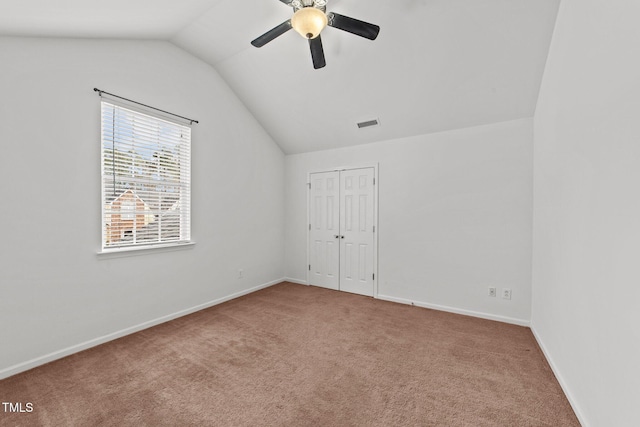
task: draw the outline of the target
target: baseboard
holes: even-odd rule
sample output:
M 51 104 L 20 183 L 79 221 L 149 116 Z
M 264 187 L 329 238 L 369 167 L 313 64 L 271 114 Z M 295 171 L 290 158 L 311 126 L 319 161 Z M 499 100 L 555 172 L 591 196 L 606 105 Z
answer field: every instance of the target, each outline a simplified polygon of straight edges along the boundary
M 570 390 L 564 378 L 561 374 L 551 355 L 535 329 L 535 326 L 532 322 L 530 328 L 539 346 L 554 374 L 581 425 L 585 427 L 589 426 L 576 400 Z
M 506 323 L 529 327 L 530 325 L 530 320 L 520 319 L 480 312 L 441 305 L 411 300 L 378 294 L 377 298 L 383 300 L 426 308 L 458 314 L 481 318 Z
M 4 369 L 0 370 L 0 380 L 76 353 L 125 336 L 192 313 L 208 308 L 245 295 L 277 284 L 289 279 L 282 278 L 272 281 L 217 299 L 152 320 L 118 331 L 65 348 L 31 360 L 14 365 Z
M 287 277 L 286 278 L 282 280 L 284 280 L 288 282 L 295 283 L 295 284 L 308 285 L 307 281 L 305 280 L 296 279 Z

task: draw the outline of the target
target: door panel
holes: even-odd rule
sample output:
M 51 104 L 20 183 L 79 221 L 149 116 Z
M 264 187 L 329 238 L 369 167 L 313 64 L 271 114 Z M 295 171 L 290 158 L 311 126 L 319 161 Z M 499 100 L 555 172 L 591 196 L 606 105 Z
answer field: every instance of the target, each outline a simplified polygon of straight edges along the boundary
M 349 292 L 372 296 L 374 287 L 373 277 L 374 213 L 374 168 L 365 168 L 341 171 L 340 176 L 341 192 L 340 196 L 345 205 L 341 212 L 341 235 L 345 238 L 341 238 L 340 271 L 340 280 L 339 285 L 340 289 Z
M 334 237 L 340 235 L 339 224 L 339 172 L 327 172 L 311 174 L 310 213 L 310 223 L 311 227 L 310 234 L 310 284 L 333 289 L 339 289 L 339 238 Z

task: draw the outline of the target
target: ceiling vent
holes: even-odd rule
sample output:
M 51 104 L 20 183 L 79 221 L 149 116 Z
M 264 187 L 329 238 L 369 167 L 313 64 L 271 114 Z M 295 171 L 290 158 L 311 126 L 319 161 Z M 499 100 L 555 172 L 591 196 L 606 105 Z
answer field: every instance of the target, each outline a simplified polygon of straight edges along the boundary
M 378 119 L 373 119 L 371 120 L 365 121 L 357 123 L 358 128 L 362 129 L 363 128 L 374 126 L 378 126 L 380 124 L 379 123 Z

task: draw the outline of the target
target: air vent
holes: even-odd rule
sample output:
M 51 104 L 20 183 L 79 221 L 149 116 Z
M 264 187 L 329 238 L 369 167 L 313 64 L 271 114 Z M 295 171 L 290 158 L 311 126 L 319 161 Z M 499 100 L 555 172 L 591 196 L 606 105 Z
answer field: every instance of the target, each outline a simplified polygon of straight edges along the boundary
M 379 121 L 377 119 L 374 119 L 370 120 L 357 123 L 358 128 L 364 128 L 373 126 L 377 126 L 379 125 Z

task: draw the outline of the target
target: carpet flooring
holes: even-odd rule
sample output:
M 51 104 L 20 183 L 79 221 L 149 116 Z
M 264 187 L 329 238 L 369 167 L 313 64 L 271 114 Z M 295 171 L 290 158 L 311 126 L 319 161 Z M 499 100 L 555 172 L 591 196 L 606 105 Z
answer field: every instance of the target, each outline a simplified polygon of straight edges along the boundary
M 575 415 L 528 328 L 372 299 L 367 297 L 285 282 L 228 302 L 128 336 L 82 352 L 0 381 L 1 402 L 31 402 L 34 410 L 29 413 L 5 413 L 0 406 L 0 426 L 477 426 L 580 426 Z

